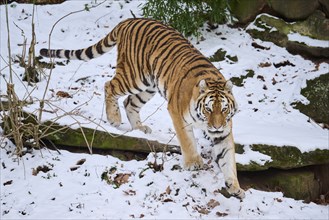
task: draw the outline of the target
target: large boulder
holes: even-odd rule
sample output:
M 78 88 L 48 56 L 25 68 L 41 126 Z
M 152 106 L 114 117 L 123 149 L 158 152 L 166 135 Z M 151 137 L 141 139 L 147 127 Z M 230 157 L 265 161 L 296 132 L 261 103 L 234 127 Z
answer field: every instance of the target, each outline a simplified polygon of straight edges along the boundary
M 290 1 L 284 0 L 270 0 L 269 2 L 269 6 L 282 18 L 289 21 L 293 21 L 306 19 L 309 16 L 319 7 L 319 3 L 318 1 L 302 0 L 288 0 Z
M 232 15 L 238 19 L 238 23 L 245 24 L 255 19 L 255 18 L 262 10 L 266 4 L 266 0 L 250 0 L 246 1 L 234 0 L 230 0 L 229 3 L 230 8 Z
M 307 85 L 303 90 L 302 88 L 301 94 L 307 98 L 309 102 L 308 104 L 300 103 L 302 102 L 295 103 L 295 107 L 301 111 L 304 114 L 308 116 L 318 123 L 323 123 L 325 127 L 329 127 L 329 110 L 328 112 L 329 106 L 329 72 L 321 76 L 312 80 L 307 81 Z
M 307 19 L 311 15 L 317 10 L 321 11 L 325 14 L 328 19 L 329 15 L 329 0 L 315 0 L 311 1 L 307 0 L 288 0 L 290 1 L 282 0 L 271 0 L 267 1 L 263 0 L 250 0 L 246 1 L 234 0 L 229 0 L 228 2 L 230 9 L 232 15 L 237 19 L 236 23 L 241 25 L 245 25 L 254 20 L 258 14 L 267 13 L 278 17 L 283 19 L 287 21 L 299 21 Z
M 267 15 L 268 14 L 263 14 L 257 17 L 253 24 L 249 26 L 247 31 L 252 37 L 260 39 L 264 41 L 269 41 L 274 43 L 279 46 L 287 48 L 288 51 L 293 54 L 297 54 L 301 55 L 306 58 L 311 59 L 329 59 L 329 43 L 327 44 L 324 42 L 329 40 L 329 19 L 326 19 L 324 13 L 317 11 L 312 15 L 307 20 L 298 22 L 290 23 L 286 22 L 282 19 Z M 300 42 L 300 40 L 296 40 L 292 38 L 293 34 L 303 37 L 309 37 L 307 38 L 322 40 L 324 46 L 317 46 L 309 45 L 304 42 Z M 300 37 L 297 39 L 301 39 Z

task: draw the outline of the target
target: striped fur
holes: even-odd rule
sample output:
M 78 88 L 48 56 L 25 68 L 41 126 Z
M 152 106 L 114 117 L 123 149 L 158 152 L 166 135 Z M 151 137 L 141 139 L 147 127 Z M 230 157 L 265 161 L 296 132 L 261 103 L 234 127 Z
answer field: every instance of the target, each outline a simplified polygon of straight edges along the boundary
M 237 106 L 231 91 L 232 85 L 230 81 L 226 81 L 223 76 L 213 64 L 205 57 L 186 39 L 174 29 L 154 20 L 139 18 L 141 19 L 129 19 L 120 23 L 104 38 L 94 45 L 84 49 L 74 50 L 56 50 L 40 49 L 41 56 L 71 59 L 88 60 L 98 57 L 107 52 L 116 45 L 118 52 L 116 73 L 112 80 L 105 83 L 105 97 L 107 118 L 112 125 L 118 127 L 121 123 L 121 117 L 117 98 L 128 95 L 124 103 L 126 113 L 133 129 L 139 129 L 146 133 L 150 133 L 151 129 L 141 123 L 139 112 L 142 106 L 153 97 L 156 92 L 160 93 L 168 102 L 168 110 L 170 114 L 181 146 L 185 168 L 200 168 L 203 164 L 202 158 L 197 152 L 195 140 L 193 133 L 193 126 L 203 129 L 213 144 L 216 161 L 222 170 L 230 193 L 241 198 L 245 195 L 240 187 L 237 179 L 234 152 L 234 144 L 232 132 L 232 117 L 236 111 Z

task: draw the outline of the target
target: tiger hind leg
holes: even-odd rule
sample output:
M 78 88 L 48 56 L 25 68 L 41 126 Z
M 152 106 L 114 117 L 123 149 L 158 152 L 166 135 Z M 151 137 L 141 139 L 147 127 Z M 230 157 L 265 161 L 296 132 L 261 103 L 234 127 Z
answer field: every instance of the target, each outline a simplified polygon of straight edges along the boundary
M 148 90 L 144 91 L 134 95 L 130 95 L 125 99 L 124 104 L 127 116 L 130 123 L 132 127 L 132 129 L 137 129 L 142 131 L 146 134 L 148 134 L 152 132 L 151 128 L 147 126 L 142 124 L 141 121 L 139 113 L 140 109 L 155 95 L 155 91 L 151 91 Z

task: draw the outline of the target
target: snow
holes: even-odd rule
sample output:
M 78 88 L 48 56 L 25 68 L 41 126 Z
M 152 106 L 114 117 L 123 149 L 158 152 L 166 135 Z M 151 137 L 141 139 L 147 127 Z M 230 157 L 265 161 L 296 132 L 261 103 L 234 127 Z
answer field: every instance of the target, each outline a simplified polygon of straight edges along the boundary
M 224 184 L 223 175 L 212 161 L 206 170 L 196 171 L 186 171 L 181 169 L 181 155 L 151 154 L 146 160 L 125 162 L 111 156 L 106 156 L 71 153 L 63 150 L 59 152 L 44 149 L 34 151 L 19 159 L 4 150 L 4 146 L 1 146 L 1 219 L 129 219 L 133 218 L 162 219 L 214 219 L 226 214 L 223 218 L 234 219 L 324 219 L 328 217 L 328 206 L 323 206 L 312 203 L 308 204 L 285 197 L 279 192 L 263 192 L 251 188 L 246 193 L 246 198 L 242 201 L 232 197 L 227 199 L 218 191 Z M 121 175 L 129 178 L 121 185 L 109 184 L 102 180 L 102 174 L 110 170 L 114 172 L 108 176 L 113 179 Z M 45 173 L 41 171 L 36 174 L 37 166 L 45 166 L 52 170 Z M 155 161 L 164 167 L 161 172 L 151 168 Z M 5 149 L 13 153 L 13 147 L 8 144 Z M 82 159 L 86 161 L 81 165 L 75 165 Z
M 328 218 L 328 206 L 320 206 L 312 203 L 308 204 L 285 197 L 279 192 L 265 192 L 249 189 L 246 198 L 241 202 L 234 198 L 226 198 L 217 191 L 224 186 L 222 173 L 212 161 L 207 149 L 207 142 L 195 131 L 199 146 L 205 146 L 202 151 L 210 165 L 206 170 L 196 171 L 186 171 L 180 168 L 182 159 L 180 155 L 156 154 L 158 163 L 164 163 L 164 170 L 156 173 L 148 163 L 154 163 L 154 154 L 150 154 L 147 160 L 125 162 L 110 156 L 75 154 L 64 151 L 36 150 L 19 159 L 12 156 L 13 146 L 1 140 L 1 219 L 25 218 L 30 219 L 53 219 L 72 218 L 76 219 L 147 218 L 165 219 L 172 218 L 216 218 L 228 214 L 222 218 L 297 219 L 319 219 Z M 324 63 L 317 65 L 299 56 L 289 54 L 286 50 L 271 43 L 253 39 L 243 29 L 234 29 L 221 24 L 217 30 L 210 32 L 202 31 L 205 40 L 198 43 L 196 39 L 190 38 L 191 42 L 208 58 L 221 48 L 225 49 L 229 55 L 238 57 L 238 62 L 233 62 L 227 59 L 213 64 L 228 78 L 246 75 L 249 69 L 255 72 L 254 77 L 245 79 L 243 87 L 234 87 L 234 92 L 240 111 L 234 118 L 233 132 L 236 143 L 244 145 L 245 153 L 241 155 L 237 154 L 237 163 L 247 164 L 252 161 L 262 164 L 272 159 L 268 156 L 251 150 L 249 146 L 253 144 L 265 144 L 279 146 L 296 146 L 304 153 L 317 149 L 328 149 L 328 132 L 291 107 L 291 103 L 298 101 L 308 103 L 307 99 L 300 94 L 301 89 L 306 86 L 306 80 L 328 73 L 328 64 Z M 77 61 L 63 62 L 65 66 L 58 65 L 51 71 L 46 69 L 40 82 L 33 87 L 20 80 L 24 70 L 17 64 L 13 65 L 13 81 L 18 97 L 23 100 L 31 96 L 34 103 L 23 110 L 37 112 L 40 101 L 45 94 L 45 110 L 42 114 L 42 120 L 50 120 L 76 128 L 80 125 L 113 133 L 145 138 L 165 143 L 178 144 L 164 99 L 157 95 L 142 109 L 141 117 L 145 124 L 152 128 L 152 134 L 146 135 L 139 131 L 131 131 L 126 117 L 123 117 L 123 124 L 119 130 L 107 125 L 104 109 L 103 86 L 114 74 L 116 63 L 116 48 L 101 57 L 87 62 Z M 145 1 L 106 1 L 95 8 L 70 15 L 59 21 L 54 28 L 51 37 L 50 48 L 76 49 L 86 47 L 103 38 L 117 23 L 132 16 L 130 10 L 138 17 L 142 17 L 140 7 Z M 85 4 L 90 6 L 100 4 L 94 1 L 67 1 L 59 5 L 37 6 L 35 12 L 35 29 L 37 40 L 36 51 L 48 46 L 49 33 L 56 21 L 71 12 L 85 8 Z M 12 57 L 22 54 L 24 38 L 30 43 L 31 33 L 32 5 L 12 3 L 8 6 Z M 1 67 L 0 94 L 6 94 L 6 83 L 9 79 L 6 21 L 5 5 L 0 5 L 1 31 L 0 35 Z M 111 179 L 120 174 L 127 174 L 128 180 L 118 188 L 101 180 L 102 173 L 116 166 L 116 172 L 110 175 Z M 33 169 L 45 165 L 52 169 L 45 173 L 32 174 Z M 56 96 L 57 91 L 68 92 L 73 98 L 64 98 Z M 252 41 L 270 49 L 260 50 L 251 46 Z M 81 158 L 87 160 L 76 170 L 71 170 Z M 288 65 L 278 67 L 274 66 L 289 60 Z M 47 88 L 47 77 L 51 78 Z M 11 180 L 11 184 L 4 184 Z
M 307 36 L 304 36 L 298 33 L 291 33 L 289 34 L 288 35 L 288 40 L 291 41 L 295 41 L 301 43 L 303 43 L 309 46 L 318 47 L 328 48 L 329 46 L 329 42 L 324 40 L 313 39 Z

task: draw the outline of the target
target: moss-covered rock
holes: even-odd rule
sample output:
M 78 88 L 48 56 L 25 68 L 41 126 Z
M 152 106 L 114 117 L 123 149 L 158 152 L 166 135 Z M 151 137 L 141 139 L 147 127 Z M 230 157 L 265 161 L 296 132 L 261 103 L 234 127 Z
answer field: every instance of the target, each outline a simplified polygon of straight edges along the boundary
M 308 36 L 315 39 L 325 40 L 329 40 L 329 19 L 327 19 L 324 13 L 318 10 L 316 10 L 308 19 L 298 22 L 291 24 L 292 31 L 299 33 L 302 35 Z
M 296 20 L 301 20 L 305 19 L 315 11 L 319 6 L 319 2 L 317 1 L 311 0 L 313 1 L 305 0 L 288 0 L 290 1 L 282 0 L 269 0 L 268 3 L 271 8 L 284 19 L 289 20 L 295 21 Z
M 305 57 L 310 58 L 329 58 L 329 49 L 327 48 L 311 46 L 305 44 L 305 43 L 294 41 L 289 40 L 288 35 L 290 33 L 295 33 L 315 39 L 324 40 L 329 40 L 329 19 L 326 19 L 323 13 L 317 10 L 313 15 L 308 18 L 307 20 L 298 22 L 290 23 L 278 18 L 264 14 L 260 16 L 254 21 L 254 25 L 259 28 L 253 28 L 246 30 L 252 37 L 260 39 L 264 41 L 268 41 L 272 42 L 281 47 L 286 47 L 289 52 L 293 54 L 299 54 Z
M 314 120 L 319 123 L 324 123 L 329 125 L 329 72 L 321 76 L 312 80 L 307 81 L 307 85 L 303 90 L 302 88 L 301 94 L 309 100 L 309 104 L 306 105 L 300 102 L 293 104 L 298 109 L 304 114 L 308 116 Z
M 258 152 L 262 153 L 271 157 L 272 161 L 267 162 L 263 165 L 253 162 L 247 165 L 237 164 L 237 169 L 241 171 L 253 171 L 266 170 L 270 168 L 289 169 L 303 167 L 311 165 L 328 164 L 329 162 L 329 149 L 323 150 L 317 149 L 313 151 L 307 152 L 302 153 L 298 148 L 290 146 L 286 146 L 280 147 L 268 145 L 256 144 L 251 145 L 251 149 Z
M 239 23 L 245 24 L 246 23 L 253 20 L 261 11 L 266 4 L 266 0 L 251 0 L 245 1 L 235 0 L 232 0 L 228 1 L 232 15 L 238 19 Z
M 179 148 L 176 146 L 161 144 L 156 141 L 152 141 L 145 139 L 113 134 L 107 132 L 81 127 L 80 129 L 76 129 L 66 128 L 61 132 L 57 132 L 51 135 L 47 135 L 47 139 L 52 141 L 54 144 L 68 146 L 73 148 L 78 146 L 80 147 L 101 149 L 104 150 L 119 150 L 123 151 L 144 152 L 146 153 L 154 151 L 161 152 L 166 151 L 175 152 L 179 152 Z M 61 130 L 64 126 L 56 125 L 52 125 L 52 130 L 55 129 Z
M 238 172 L 238 176 L 241 187 L 247 188 L 251 187 L 257 189 L 267 191 L 280 191 L 287 197 L 292 197 L 292 198 L 305 200 L 309 202 L 310 201 L 318 199 L 321 192 L 320 186 L 323 182 L 323 179 L 315 179 L 315 173 L 313 170 L 314 166 L 301 169 L 285 170 L 273 169 L 264 171 L 252 172 Z

